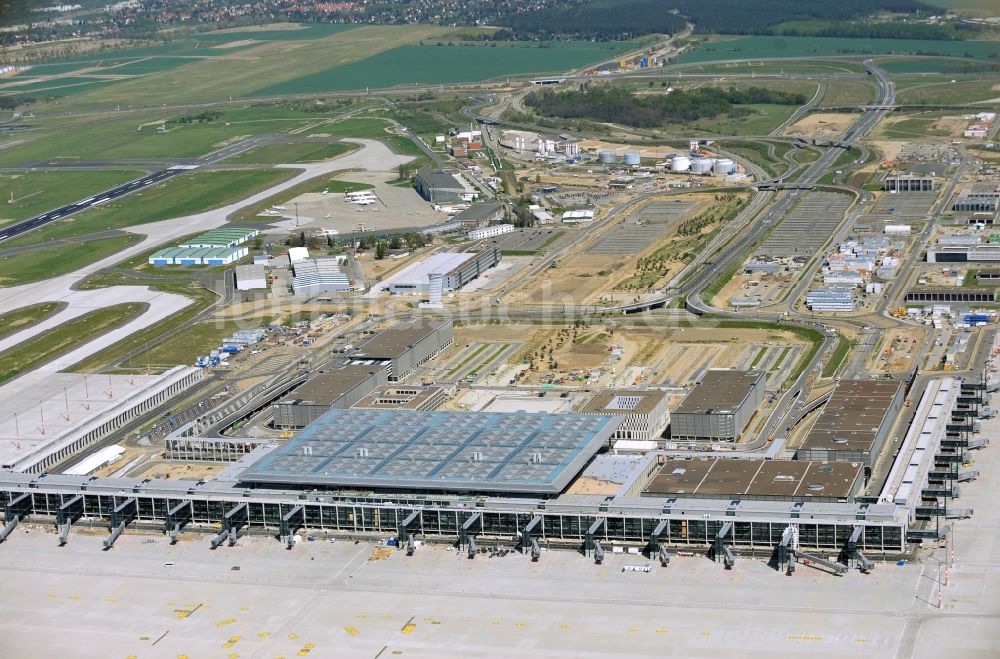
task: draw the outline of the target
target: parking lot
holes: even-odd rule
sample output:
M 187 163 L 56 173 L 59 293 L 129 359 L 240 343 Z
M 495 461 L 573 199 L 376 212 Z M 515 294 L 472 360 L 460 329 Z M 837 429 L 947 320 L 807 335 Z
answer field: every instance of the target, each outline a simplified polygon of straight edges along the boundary
M 543 227 L 539 228 L 516 229 L 511 233 L 482 241 L 482 246 L 493 245 L 506 252 L 536 252 L 545 247 L 554 246 L 556 242 L 566 234 L 566 230 L 560 227 Z

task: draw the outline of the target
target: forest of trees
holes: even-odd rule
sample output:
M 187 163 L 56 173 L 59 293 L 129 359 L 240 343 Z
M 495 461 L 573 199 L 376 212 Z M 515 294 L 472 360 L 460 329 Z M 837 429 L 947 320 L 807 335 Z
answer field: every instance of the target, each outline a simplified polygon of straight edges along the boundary
M 649 0 L 597 0 L 590 2 L 569 2 L 562 6 L 511 14 L 499 22 L 507 28 L 496 36 L 502 39 L 526 39 L 581 38 L 598 40 L 626 38 L 659 33 L 671 34 L 682 30 L 687 22 L 693 23 L 697 33 L 748 34 L 771 34 L 905 38 L 956 38 L 954 31 L 934 26 L 892 22 L 857 22 L 862 19 L 884 12 L 904 14 L 933 13 L 935 9 L 915 0 L 841 0 L 833 3 L 819 0 Z
M 788 105 L 802 105 L 808 101 L 804 94 L 783 92 L 757 87 L 737 89 L 702 88 L 690 91 L 676 90 L 668 94 L 640 95 L 625 87 L 590 83 L 578 89 L 559 92 L 544 90 L 529 95 L 524 102 L 540 114 L 564 118 L 582 118 L 617 123 L 642 128 L 658 127 L 668 122 L 688 122 L 704 118 L 710 118 L 723 114 L 739 114 L 747 109 L 733 106 L 764 103 Z

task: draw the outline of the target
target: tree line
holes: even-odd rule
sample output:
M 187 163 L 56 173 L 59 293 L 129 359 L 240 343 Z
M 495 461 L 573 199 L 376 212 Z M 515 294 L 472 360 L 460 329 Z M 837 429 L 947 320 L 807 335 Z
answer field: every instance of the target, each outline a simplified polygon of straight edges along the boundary
M 542 90 L 527 96 L 524 102 L 540 114 L 564 118 L 584 118 L 627 125 L 642 128 L 654 128 L 669 122 L 688 122 L 745 109 L 733 107 L 738 105 L 761 104 L 802 105 L 808 100 L 804 94 L 777 91 L 759 87 L 741 89 L 701 88 L 689 91 L 675 90 L 670 93 L 651 95 L 639 95 L 627 87 L 601 84 L 588 84 L 576 89 L 564 91 Z
M 880 14 L 927 15 L 941 12 L 917 0 L 839 0 L 833 3 L 819 0 L 639 0 L 569 0 L 565 3 L 536 10 L 509 14 L 498 22 L 505 28 L 494 36 L 498 39 L 547 39 L 570 38 L 597 40 L 627 39 L 648 34 L 674 34 L 682 30 L 689 21 L 698 33 L 770 35 L 774 34 L 879 38 L 916 38 L 949 39 L 957 38 L 955 31 L 935 26 L 906 23 L 891 20 L 861 21 Z

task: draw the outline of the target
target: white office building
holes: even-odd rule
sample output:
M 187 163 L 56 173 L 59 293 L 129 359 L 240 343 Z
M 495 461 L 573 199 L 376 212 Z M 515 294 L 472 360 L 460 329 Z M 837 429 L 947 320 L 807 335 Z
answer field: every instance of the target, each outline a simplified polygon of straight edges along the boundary
M 468 232 L 468 236 L 470 240 L 479 240 L 491 238 L 513 232 L 515 227 L 511 224 L 499 224 L 480 229 L 476 229 Z

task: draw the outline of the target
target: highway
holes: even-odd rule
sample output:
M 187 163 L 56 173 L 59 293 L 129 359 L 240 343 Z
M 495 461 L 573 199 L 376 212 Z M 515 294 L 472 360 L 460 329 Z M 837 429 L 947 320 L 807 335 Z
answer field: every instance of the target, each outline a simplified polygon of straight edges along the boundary
M 0 231 L 0 242 L 15 238 L 75 214 L 125 196 L 184 173 L 214 164 L 263 145 L 274 142 L 276 138 L 271 136 L 258 136 L 217 150 L 185 165 L 175 165 L 133 180 L 87 198 L 57 208 L 40 215 L 10 225 Z

